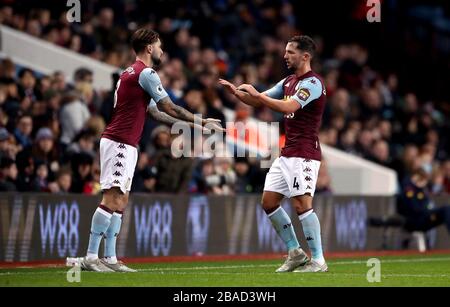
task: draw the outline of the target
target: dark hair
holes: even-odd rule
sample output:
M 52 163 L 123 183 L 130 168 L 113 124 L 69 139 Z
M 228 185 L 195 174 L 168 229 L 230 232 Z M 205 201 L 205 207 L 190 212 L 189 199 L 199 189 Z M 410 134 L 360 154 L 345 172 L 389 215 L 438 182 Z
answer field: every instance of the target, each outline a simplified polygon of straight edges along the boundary
M 0 158 L 0 169 L 6 169 L 10 167 L 11 167 L 11 165 L 15 164 L 15 160 L 9 157 L 3 156 L 5 157 Z
M 96 136 L 96 135 L 95 131 L 90 128 L 84 128 L 86 129 L 82 129 L 74 138 L 73 141 L 76 142 L 77 142 L 81 139 L 86 138 L 95 138 Z
M 56 173 L 56 177 L 57 179 L 63 176 L 63 175 L 67 175 L 72 176 L 72 172 L 69 168 L 65 167 L 63 167 Z
M 18 76 L 20 79 L 24 77 L 26 73 L 30 73 L 34 78 L 35 76 L 33 70 L 32 70 L 28 68 L 24 68 L 20 70 L 18 74 Z
M 156 32 L 150 29 L 145 28 L 141 28 L 141 29 L 136 30 L 133 34 L 131 38 L 131 44 L 135 52 L 138 53 L 144 50 L 147 45 L 155 43 L 159 38 L 159 34 Z
M 295 36 L 291 38 L 288 42 L 293 42 L 297 43 L 297 48 L 302 51 L 310 53 L 312 59 L 315 55 L 316 49 L 316 45 L 313 39 L 310 37 L 306 35 L 302 35 L 300 36 Z
M 17 122 L 19 122 L 22 118 L 27 117 L 31 117 L 33 120 L 33 117 L 31 113 L 25 112 L 23 113 L 21 113 L 17 118 Z
M 93 75 L 93 71 L 89 69 L 84 67 L 79 67 L 74 73 L 74 80 L 77 81 L 84 81 L 87 76 Z

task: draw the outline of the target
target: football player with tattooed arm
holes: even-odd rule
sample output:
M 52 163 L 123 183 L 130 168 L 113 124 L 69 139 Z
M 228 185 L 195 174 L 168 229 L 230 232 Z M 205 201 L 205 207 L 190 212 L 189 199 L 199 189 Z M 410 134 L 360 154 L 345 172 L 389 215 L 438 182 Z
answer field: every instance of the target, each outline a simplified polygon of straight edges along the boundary
M 160 63 L 163 52 L 158 33 L 148 29 L 143 28 L 138 30 L 132 35 L 131 43 L 136 55 L 136 61 L 122 73 L 117 83 L 112 118 L 102 135 L 100 142 L 100 183 L 103 194 L 101 203 L 94 213 L 92 218 L 88 249 L 85 257 L 67 259 L 67 265 L 79 265 L 83 270 L 103 272 L 135 272 L 116 258 L 116 239 L 120 231 L 123 212 L 127 205 L 138 154 L 137 147 L 142 135 L 145 120 L 148 113 L 153 119 L 171 125 L 181 120 L 192 127 L 198 126 L 193 122 L 202 124 L 198 128 L 209 130 L 225 131 L 219 124 L 220 120 L 212 119 L 202 119 L 172 102 L 162 85 L 159 76 L 152 67 Z M 104 258 L 99 259 L 98 254 L 101 238 L 105 239 Z
M 327 272 L 328 268 L 323 255 L 319 220 L 313 209 L 313 198 L 321 160 L 321 152 L 318 135 L 325 104 L 326 91 L 321 77 L 311 70 L 311 62 L 316 49 L 314 41 L 309 36 L 294 36 L 286 45 L 284 58 L 289 69 L 293 69 L 293 74 L 280 81 L 272 88 L 262 93 L 258 92 L 252 85 L 244 84 L 237 87 L 224 79 L 218 82 L 244 103 L 254 107 L 266 106 L 273 110 L 284 113 L 284 122 L 286 134 L 286 143 L 279 158 L 275 159 L 266 177 L 264 190 L 262 198 L 262 206 L 276 231 L 285 244 L 288 251 L 288 256 L 285 262 L 276 272 Z M 300 220 L 312 257 L 308 257 L 299 244 L 290 218 L 280 204 L 284 197 L 290 198 Z

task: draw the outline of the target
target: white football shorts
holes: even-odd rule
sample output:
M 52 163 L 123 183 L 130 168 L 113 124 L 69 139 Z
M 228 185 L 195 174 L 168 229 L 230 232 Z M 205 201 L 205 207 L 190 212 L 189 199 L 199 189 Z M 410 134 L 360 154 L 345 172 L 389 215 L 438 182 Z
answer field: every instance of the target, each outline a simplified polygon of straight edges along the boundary
M 265 182 L 264 191 L 270 191 L 279 193 L 288 198 L 290 198 L 308 193 L 314 196 L 315 189 L 320 166 L 320 161 L 296 157 L 284 157 L 282 156 L 275 159 L 266 177 Z
M 132 146 L 123 143 L 119 143 L 106 138 L 101 138 L 100 143 L 100 184 L 103 191 L 115 187 L 119 187 L 124 194 L 128 191 L 130 191 L 133 177 L 137 161 L 138 154 L 136 148 Z

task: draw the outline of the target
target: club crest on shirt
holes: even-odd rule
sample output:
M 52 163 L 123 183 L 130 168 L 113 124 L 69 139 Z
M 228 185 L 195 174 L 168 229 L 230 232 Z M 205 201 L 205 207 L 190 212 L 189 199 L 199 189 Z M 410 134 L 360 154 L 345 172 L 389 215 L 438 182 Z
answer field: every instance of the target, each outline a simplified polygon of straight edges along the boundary
M 299 90 L 298 90 L 297 94 L 296 94 L 299 99 L 303 101 L 305 101 L 310 97 L 310 93 L 308 89 L 303 88 Z
M 131 75 L 136 73 L 135 72 L 135 71 L 133 67 L 131 66 L 129 67 L 124 71 Z

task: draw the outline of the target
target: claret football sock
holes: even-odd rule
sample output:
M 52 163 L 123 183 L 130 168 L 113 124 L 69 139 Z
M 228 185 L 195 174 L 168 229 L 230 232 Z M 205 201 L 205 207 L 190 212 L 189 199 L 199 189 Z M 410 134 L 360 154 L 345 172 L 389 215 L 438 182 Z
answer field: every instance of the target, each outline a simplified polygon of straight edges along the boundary
M 105 252 L 104 254 L 107 262 L 111 264 L 117 263 L 116 252 L 116 245 L 117 237 L 120 231 L 122 221 L 122 217 L 123 211 L 117 211 L 112 214 L 111 221 L 110 225 L 105 234 Z
M 88 259 L 94 259 L 98 258 L 98 252 L 100 243 L 103 236 L 109 228 L 111 221 L 112 213 L 113 213 L 110 209 L 103 205 L 100 205 L 96 210 L 92 218 L 90 235 L 87 256 Z
M 318 218 L 315 212 L 312 209 L 300 215 L 299 218 L 309 247 L 311 251 L 311 255 L 313 260 L 317 262 L 319 265 L 323 265 L 325 262 L 323 255 L 321 239 L 321 233 L 320 223 Z
M 300 246 L 297 239 L 291 220 L 289 216 L 284 209 L 280 205 L 280 207 L 268 215 L 268 216 L 271 221 L 273 226 L 278 234 L 286 245 L 288 251 L 298 248 Z

